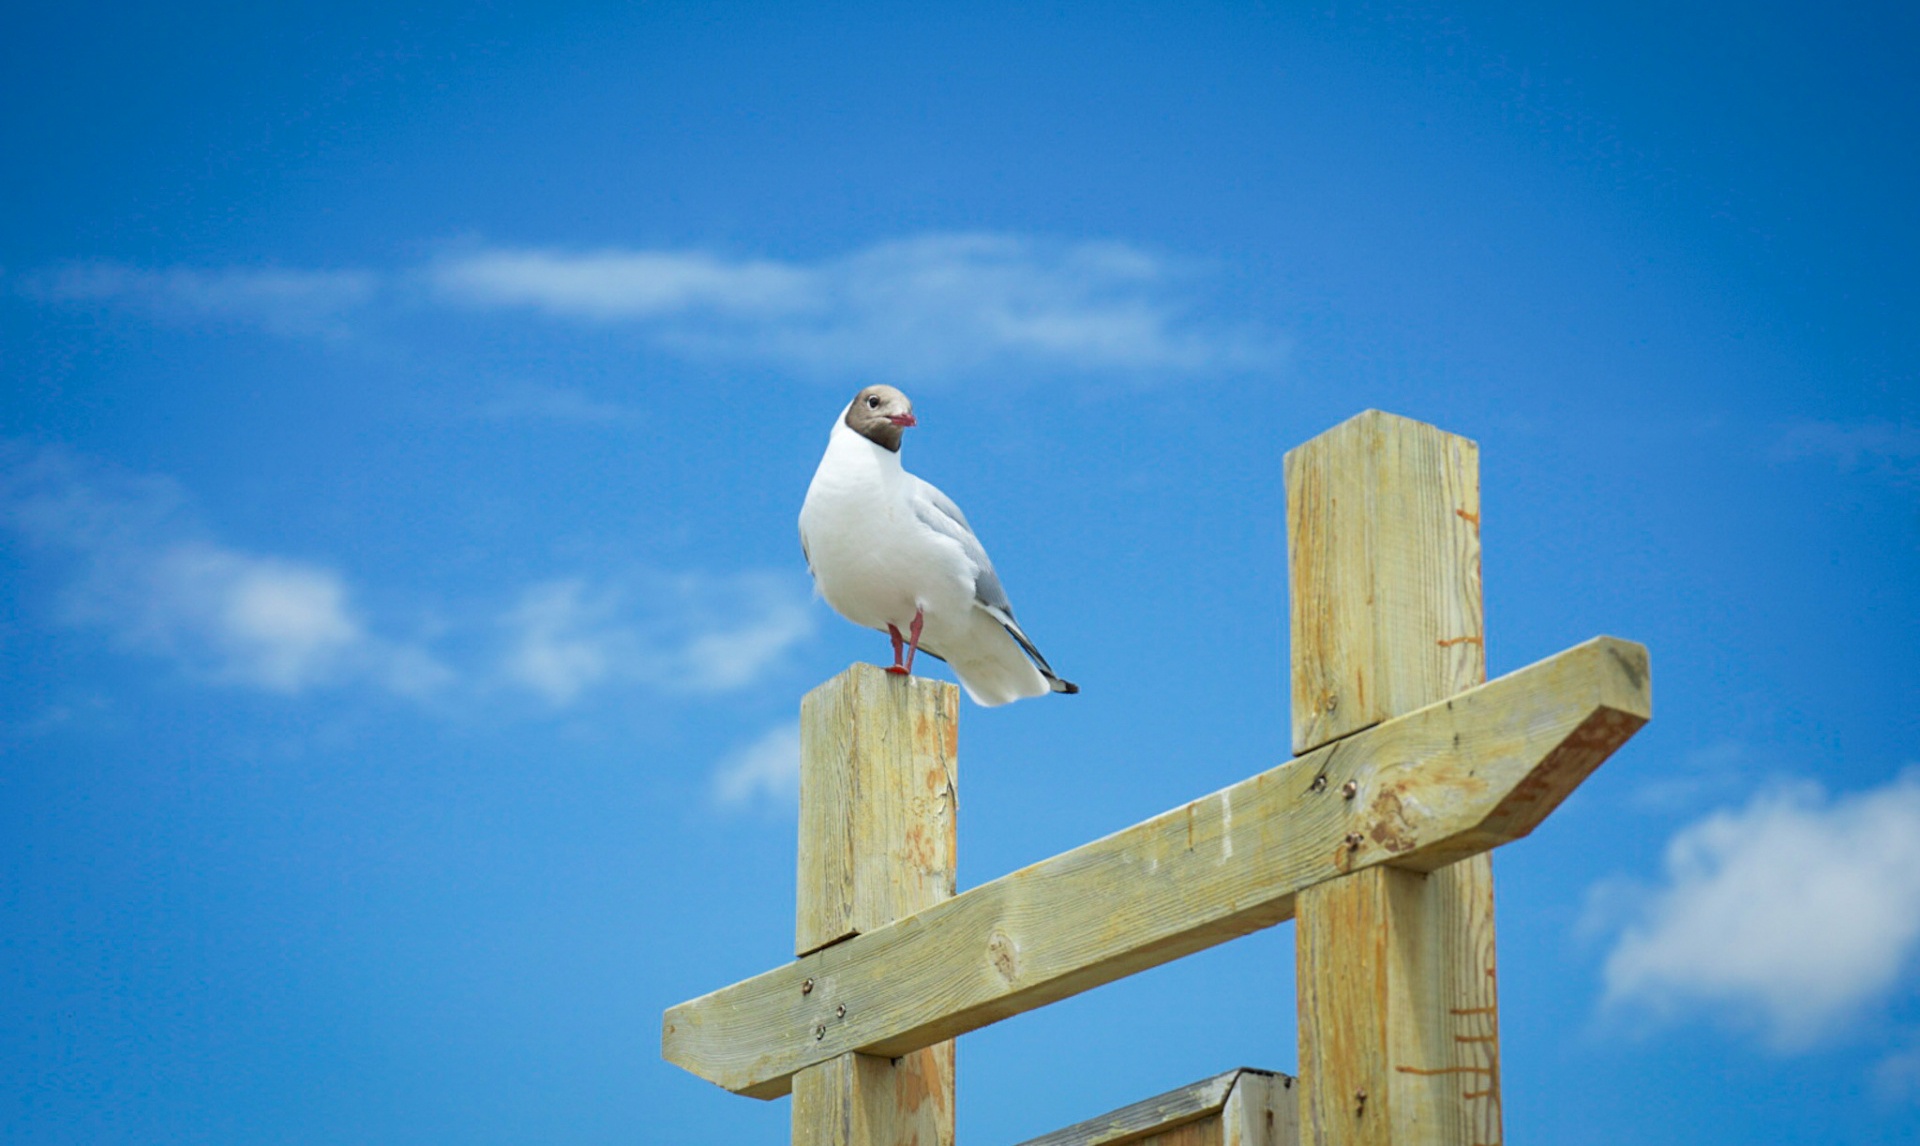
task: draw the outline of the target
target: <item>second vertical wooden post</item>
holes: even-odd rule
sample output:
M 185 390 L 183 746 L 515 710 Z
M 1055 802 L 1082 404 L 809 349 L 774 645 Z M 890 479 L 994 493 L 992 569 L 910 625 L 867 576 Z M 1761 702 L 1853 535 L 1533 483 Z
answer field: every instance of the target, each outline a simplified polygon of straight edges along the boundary
M 857 664 L 803 698 L 796 954 L 802 955 L 874 929 L 954 895 L 956 882 L 957 744 L 958 689 L 949 683 L 890 674 L 877 666 Z M 950 1041 L 894 1059 L 851 1053 L 800 1072 L 794 1077 L 792 1122 L 794 1146 L 952 1146 L 954 1139 L 954 1044 Z M 806 985 L 817 1030 L 841 1021 L 861 1000 L 841 996 L 834 982 Z
M 1288 453 L 1286 460 L 1291 611 L 1293 747 L 1297 755 L 1485 682 L 1485 659 L 1480 570 L 1477 445 L 1467 439 L 1397 416 L 1369 410 Z M 1380 866 L 1318 885 L 1299 896 L 1295 928 L 1303 1142 L 1325 1146 L 1494 1146 L 1502 1141 L 1491 868 L 1484 854 L 1426 875 Z

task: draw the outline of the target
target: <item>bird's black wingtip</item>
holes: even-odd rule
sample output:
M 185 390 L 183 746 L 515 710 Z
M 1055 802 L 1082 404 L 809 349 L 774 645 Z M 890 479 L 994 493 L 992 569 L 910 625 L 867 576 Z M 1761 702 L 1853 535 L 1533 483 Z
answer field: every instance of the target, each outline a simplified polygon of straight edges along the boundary
M 1051 681 L 1052 691 L 1063 694 L 1077 694 L 1081 691 L 1077 684 L 1054 677 Z

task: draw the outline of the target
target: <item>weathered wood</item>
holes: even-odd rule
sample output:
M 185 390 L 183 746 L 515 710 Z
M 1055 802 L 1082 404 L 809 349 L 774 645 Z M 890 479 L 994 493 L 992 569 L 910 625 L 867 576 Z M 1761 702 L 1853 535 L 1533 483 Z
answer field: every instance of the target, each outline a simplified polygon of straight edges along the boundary
M 1370 409 L 1293 450 L 1285 458 L 1290 596 L 1293 739 L 1295 755 L 1472 687 L 1485 680 L 1479 529 L 1478 446 L 1472 441 L 1402 417 Z
M 1602 637 L 1438 704 L 1367 730 L 1123 831 L 1003 877 L 879 929 L 824 948 L 789 965 L 671 1008 L 663 1018 L 663 1053 L 668 1060 L 738 1093 L 771 1099 L 787 1092 L 795 1072 L 850 1051 L 897 1056 L 1290 918 L 1300 889 L 1383 862 L 1425 872 L 1524 835 L 1648 718 L 1650 707 L 1646 651 L 1636 644 Z
M 1212 1146 L 1297 1146 L 1296 1102 L 1292 1092 L 1293 1080 L 1286 1075 L 1241 1067 L 1024 1142 L 1019 1146 L 1186 1146 L 1190 1143 Z
M 899 676 L 872 665 L 858 663 L 803 697 L 796 955 L 801 955 L 872 929 L 955 894 L 956 866 L 958 688 L 928 678 Z
M 1298 1102 L 1295 1079 L 1284 1074 L 1243 1069 L 1222 1112 L 1223 1146 L 1299 1146 Z
M 802 955 L 869 931 L 953 896 L 955 886 L 958 689 L 929 679 L 892 675 L 873 665 L 855 665 L 803 698 L 796 950 Z M 949 1040 L 889 1058 L 849 1052 L 799 1071 L 793 1078 L 792 1139 L 796 1146 L 952 1146 L 954 1139 L 954 1044 Z
M 1289 453 L 1286 463 L 1292 632 L 1294 743 L 1301 752 L 1476 686 L 1485 678 L 1477 450 L 1474 442 L 1407 419 L 1369 410 Z M 1499 1142 L 1501 1134 L 1491 865 L 1484 854 L 1426 874 L 1380 867 L 1306 889 L 1299 899 L 1296 948 L 1303 1115 L 1307 1140 L 1319 1144 L 1389 1143 L 1452 1146 Z

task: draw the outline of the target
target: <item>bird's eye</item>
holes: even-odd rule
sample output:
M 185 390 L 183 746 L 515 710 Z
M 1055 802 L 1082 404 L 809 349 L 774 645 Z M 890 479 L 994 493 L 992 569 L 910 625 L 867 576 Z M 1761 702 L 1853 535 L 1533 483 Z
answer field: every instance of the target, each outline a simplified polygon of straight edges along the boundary
M 869 396 L 867 400 L 867 406 L 871 409 L 877 409 L 880 404 L 880 399 L 876 396 Z

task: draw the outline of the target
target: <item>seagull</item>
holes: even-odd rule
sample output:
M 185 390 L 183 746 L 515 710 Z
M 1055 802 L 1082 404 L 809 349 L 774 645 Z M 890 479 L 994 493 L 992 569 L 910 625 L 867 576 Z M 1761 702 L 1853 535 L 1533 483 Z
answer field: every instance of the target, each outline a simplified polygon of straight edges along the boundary
M 1079 687 L 1058 677 L 1015 619 L 1008 597 L 985 551 L 959 507 L 938 488 L 904 470 L 899 455 L 904 429 L 917 425 L 909 399 L 895 387 L 874 384 L 861 390 L 832 427 L 826 451 L 811 481 L 799 517 L 800 543 L 820 595 L 846 620 L 890 634 L 894 657 L 890 673 L 909 675 L 918 650 L 948 662 L 975 703 L 991 707 L 1050 692 L 1077 693 Z

